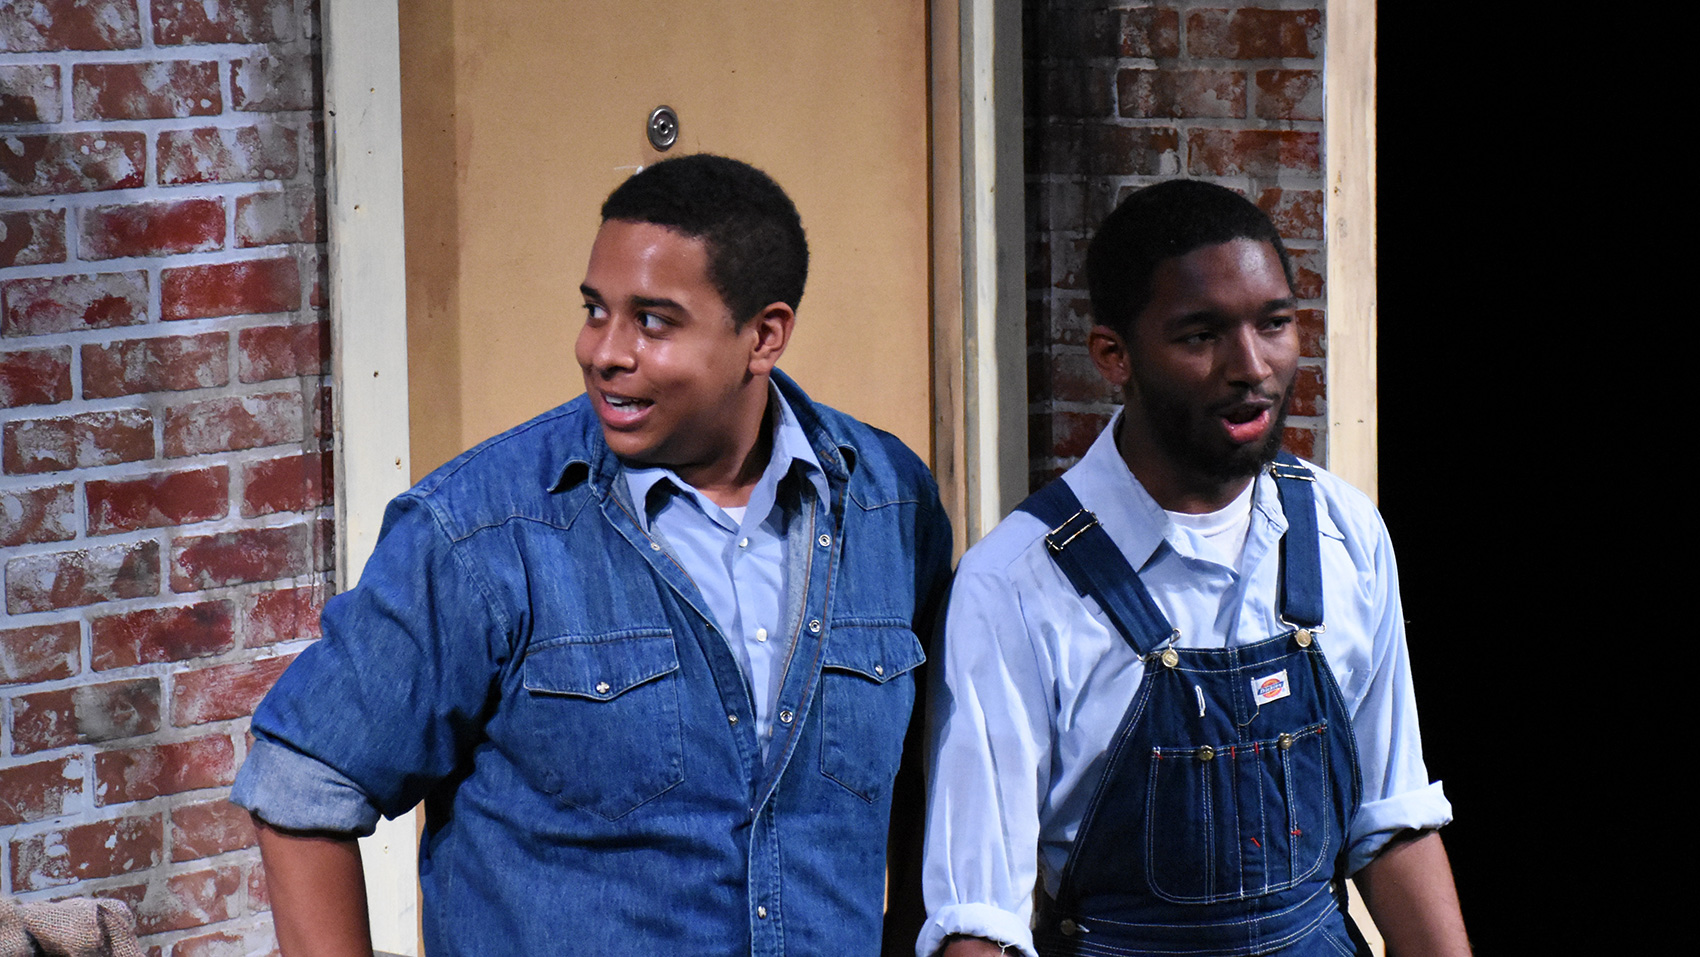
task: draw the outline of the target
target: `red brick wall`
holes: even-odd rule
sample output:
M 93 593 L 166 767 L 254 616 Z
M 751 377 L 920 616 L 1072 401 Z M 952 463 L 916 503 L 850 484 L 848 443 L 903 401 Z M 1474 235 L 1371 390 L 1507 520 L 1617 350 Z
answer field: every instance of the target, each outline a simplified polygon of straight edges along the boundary
M 1304 347 L 1297 392 L 1288 423 L 1287 446 L 1308 459 L 1322 456 L 1325 442 L 1324 387 L 1322 101 L 1323 0 L 1265 0 L 1261 3 L 1185 2 L 1144 3 L 1107 0 L 1025 0 L 1029 428 L 1031 478 L 1035 488 L 1079 459 L 1121 401 L 1096 373 L 1083 346 L 1090 319 L 1084 268 L 1085 248 L 1095 226 L 1125 194 L 1142 185 L 1180 176 L 1206 179 L 1239 190 L 1271 214 L 1294 256 Z
M 97 894 L 131 903 L 151 953 L 164 957 L 265 953 L 272 947 L 262 876 L 246 814 L 222 801 L 246 749 L 246 717 L 303 641 L 314 636 L 331 569 L 326 329 L 320 296 L 322 203 L 315 5 L 311 0 L 46 0 L 0 6 L 0 545 L 5 585 L 0 640 L 0 891 L 30 900 Z

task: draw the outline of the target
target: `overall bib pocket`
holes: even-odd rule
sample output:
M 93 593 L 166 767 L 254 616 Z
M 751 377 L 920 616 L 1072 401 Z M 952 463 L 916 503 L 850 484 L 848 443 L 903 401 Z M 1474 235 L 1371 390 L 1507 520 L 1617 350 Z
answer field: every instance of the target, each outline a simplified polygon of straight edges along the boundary
M 914 701 L 914 682 L 911 672 L 926 660 L 919 641 L 906 624 L 834 624 L 824 652 L 820 709 L 822 773 L 870 803 L 888 791 L 897 771 Z
M 519 760 L 539 786 L 565 803 L 614 820 L 680 783 L 685 775 L 679 697 L 679 662 L 671 631 L 661 630 L 551 639 L 533 647 L 521 665 L 525 697 L 522 717 L 534 748 Z
M 1319 722 L 1265 739 L 1181 748 L 1153 747 L 1150 758 L 1145 829 L 1146 872 L 1152 893 L 1175 903 L 1200 903 L 1251 898 L 1294 887 L 1318 871 L 1327 855 L 1332 817 L 1331 775 L 1326 722 Z

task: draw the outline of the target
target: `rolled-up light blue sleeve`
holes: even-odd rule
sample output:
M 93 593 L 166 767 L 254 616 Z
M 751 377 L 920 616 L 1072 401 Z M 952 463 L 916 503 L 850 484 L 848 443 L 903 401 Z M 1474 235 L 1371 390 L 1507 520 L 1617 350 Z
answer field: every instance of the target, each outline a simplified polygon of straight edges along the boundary
M 1341 525 L 1355 528 L 1354 540 L 1366 543 L 1359 549 L 1348 546 L 1361 569 L 1362 607 L 1357 610 L 1370 636 L 1371 676 L 1354 702 L 1352 719 L 1363 786 L 1363 801 L 1351 825 L 1345 871 L 1350 876 L 1372 860 L 1400 831 L 1438 828 L 1452 821 L 1452 809 L 1440 782 L 1431 782 L 1424 760 L 1395 555 L 1383 521 L 1366 503 L 1354 512 L 1338 509 Z M 1340 496 L 1350 504 L 1359 496 L 1341 491 Z

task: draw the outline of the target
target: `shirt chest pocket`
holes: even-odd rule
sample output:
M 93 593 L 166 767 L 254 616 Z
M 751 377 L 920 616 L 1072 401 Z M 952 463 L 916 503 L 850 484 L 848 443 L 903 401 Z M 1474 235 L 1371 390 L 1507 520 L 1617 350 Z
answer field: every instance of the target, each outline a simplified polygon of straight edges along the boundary
M 884 625 L 834 625 L 823 656 L 820 726 L 822 733 L 821 760 L 823 773 L 870 803 L 888 792 L 898 767 L 914 701 L 914 670 L 926 660 L 919 640 L 905 624 Z
M 679 663 L 672 633 L 661 630 L 620 633 L 589 638 L 561 637 L 534 646 L 523 662 L 522 724 L 529 749 L 516 757 L 536 786 L 565 803 L 615 820 L 680 783 L 685 775 L 679 697 Z

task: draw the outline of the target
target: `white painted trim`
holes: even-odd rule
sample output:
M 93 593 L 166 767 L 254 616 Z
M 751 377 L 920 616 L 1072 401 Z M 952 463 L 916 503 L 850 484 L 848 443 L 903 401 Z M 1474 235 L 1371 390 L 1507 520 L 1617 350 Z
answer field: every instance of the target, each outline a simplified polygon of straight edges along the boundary
M 966 464 L 968 545 L 984 535 L 1026 495 L 1028 478 L 1025 305 L 1025 229 L 1024 216 L 1021 7 L 1017 0 L 965 0 L 961 7 L 962 216 Z
M 332 330 L 338 580 L 341 589 L 354 586 L 374 546 L 387 501 L 408 487 L 410 475 L 398 17 L 397 0 L 326 0 L 322 12 L 329 245 L 329 294 Z M 375 948 L 408 957 L 420 955 L 416 814 L 381 823 L 377 832 L 361 842 Z
M 1373 497 L 1377 494 L 1378 436 L 1376 368 L 1377 356 L 1376 93 L 1376 6 L 1374 0 L 1332 0 L 1326 10 L 1325 83 L 1326 278 L 1327 352 L 1325 368 L 1328 416 L 1327 467 Z
M 1327 352 L 1325 362 L 1328 416 L 1327 467 L 1373 497 L 1377 495 L 1378 470 L 1377 325 L 1376 121 L 1376 0 L 1331 0 L 1326 7 L 1324 164 L 1325 180 Z M 1376 955 L 1385 954 L 1385 945 L 1353 881 L 1348 881 L 1349 911 Z

